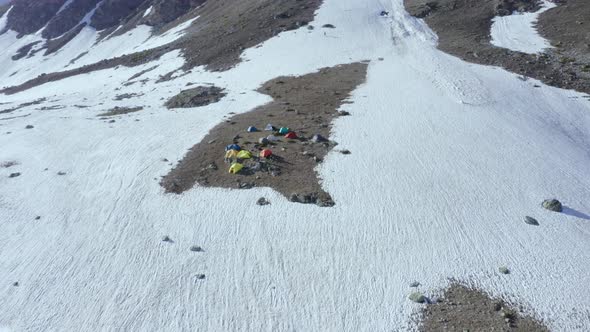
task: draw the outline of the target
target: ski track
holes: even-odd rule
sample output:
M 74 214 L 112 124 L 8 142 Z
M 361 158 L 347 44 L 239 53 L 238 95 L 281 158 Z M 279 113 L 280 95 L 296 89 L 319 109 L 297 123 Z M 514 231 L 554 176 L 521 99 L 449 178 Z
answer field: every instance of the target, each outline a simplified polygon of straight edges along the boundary
M 546 320 L 552 331 L 589 331 L 590 309 L 584 299 L 590 297 L 590 221 L 582 216 L 590 213 L 590 106 L 581 94 L 546 86 L 534 80 L 523 81 L 502 69 L 469 64 L 435 50 L 436 38 L 423 22 L 408 16 L 399 0 L 326 0 L 317 14 L 313 32 L 305 29 L 283 33 L 242 55 L 245 61 L 228 72 L 212 73 L 197 67 L 191 74 L 156 85 L 158 76 L 182 67 L 183 61 L 178 50 L 161 57 L 155 70 L 145 74 L 151 81 L 122 87 L 127 78 L 154 65 L 105 70 L 62 80 L 9 96 L 1 95 L 2 109 L 47 96 L 49 102 L 17 110 L 10 116 L 31 113 L 29 117 L 0 121 L 0 161 L 15 160 L 20 164 L 0 171 L 0 329 L 80 331 L 117 330 L 276 331 L 412 331 L 411 315 L 421 307 L 407 300 L 411 281 L 420 281 L 423 293 L 434 297 L 452 278 L 470 283 L 496 296 L 502 295 L 525 306 L 528 312 Z M 323 67 L 371 59 L 367 82 L 357 89 L 343 108 L 353 115 L 336 119 L 332 138 L 354 154 L 347 156 L 332 151 L 318 169 L 325 187 L 338 204 L 333 209 L 293 203 L 270 189 L 234 190 L 196 187 L 182 195 L 165 195 L 157 181 L 172 168 L 162 158 L 176 162 L 230 112 L 244 113 L 270 100 L 255 91 L 260 84 L 279 75 L 303 75 Z M 213 84 L 228 89 L 228 96 L 217 103 L 196 109 L 168 110 L 160 106 L 188 83 Z M 116 118 L 115 124 L 100 120 L 95 115 L 113 106 L 144 106 L 145 110 Z M 580 216 L 551 213 L 540 208 L 541 200 L 555 196 Z M 105 52 L 127 50 L 138 45 L 136 36 L 117 36 L 120 47 L 95 46 Z M 145 92 L 142 97 L 113 102 L 115 94 Z M 542 226 L 532 227 L 521 221 L 526 214 L 538 218 Z M 65 65 L 71 57 L 51 57 L 48 63 Z M 66 109 L 39 111 L 36 107 L 66 104 Z M 262 208 L 254 203 L 263 195 L 273 204 Z M 511 275 L 498 275 L 498 266 L 510 267 Z M 21 44 L 0 35 L 0 45 Z M 204 253 L 189 252 L 190 245 L 203 246 Z M 337 26 L 326 33 L 319 27 L 327 23 Z M 381 9 L 394 14 L 389 18 L 378 17 Z M 162 235 L 169 235 L 175 243 L 161 242 Z M 18 170 L 23 175 L 9 180 L 8 175 Z M 12 70 L 0 71 L 3 83 Z M 0 51 L 1 61 L 13 53 Z M 11 77 L 13 84 L 27 77 Z M 91 43 L 94 37 L 78 36 Z

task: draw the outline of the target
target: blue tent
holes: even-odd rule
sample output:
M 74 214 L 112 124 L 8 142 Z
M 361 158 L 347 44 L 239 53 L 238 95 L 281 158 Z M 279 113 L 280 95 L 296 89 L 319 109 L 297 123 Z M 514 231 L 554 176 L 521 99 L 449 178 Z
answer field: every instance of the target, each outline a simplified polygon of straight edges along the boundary
M 264 130 L 267 131 L 275 131 L 276 128 L 271 124 L 267 124 L 267 125 Z
M 239 145 L 235 144 L 231 144 L 227 146 L 226 145 L 225 151 L 233 150 L 237 151 L 241 151 L 241 147 Z
M 281 127 L 279 130 L 279 134 L 284 135 L 288 134 L 291 130 L 287 127 Z
M 250 132 L 256 132 L 260 131 L 256 128 L 257 127 L 252 126 L 248 127 L 247 131 Z

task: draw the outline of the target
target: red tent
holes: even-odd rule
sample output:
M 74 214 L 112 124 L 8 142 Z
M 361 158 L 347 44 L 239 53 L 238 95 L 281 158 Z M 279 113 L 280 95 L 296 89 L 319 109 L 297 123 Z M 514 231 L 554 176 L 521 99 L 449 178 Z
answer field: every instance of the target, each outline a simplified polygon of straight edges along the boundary
M 260 153 L 260 157 L 264 158 L 268 158 L 272 155 L 272 151 L 269 149 L 263 149 Z
M 294 132 L 290 132 L 284 136 L 289 139 L 294 139 L 298 138 L 297 134 Z

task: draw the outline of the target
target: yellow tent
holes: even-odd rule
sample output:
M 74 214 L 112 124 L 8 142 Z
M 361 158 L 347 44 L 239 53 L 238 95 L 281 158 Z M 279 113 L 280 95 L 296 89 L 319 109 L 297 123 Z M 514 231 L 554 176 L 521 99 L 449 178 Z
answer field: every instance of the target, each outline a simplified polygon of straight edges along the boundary
M 237 158 L 238 154 L 238 151 L 234 150 L 228 150 L 226 153 L 225 158 L 228 159 Z
M 240 159 L 248 159 L 252 158 L 252 154 L 248 151 L 246 150 L 242 150 L 237 154 L 237 158 Z
M 242 171 L 243 165 L 239 163 L 233 163 L 230 168 L 229 171 L 229 173 L 234 174 L 236 174 L 240 172 L 241 169 Z

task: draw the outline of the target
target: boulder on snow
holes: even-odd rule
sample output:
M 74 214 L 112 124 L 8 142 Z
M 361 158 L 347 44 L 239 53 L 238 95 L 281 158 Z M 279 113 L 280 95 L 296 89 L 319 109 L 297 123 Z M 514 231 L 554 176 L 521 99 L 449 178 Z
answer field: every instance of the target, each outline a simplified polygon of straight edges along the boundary
M 543 201 L 542 205 L 545 209 L 556 212 L 562 212 L 563 208 L 561 202 L 556 199 L 548 199 L 544 201 Z
M 203 274 L 199 274 L 195 275 L 195 278 L 199 280 L 201 280 L 205 279 L 205 275 Z
M 28 125 L 24 128 L 27 129 L 32 129 L 35 127 L 32 125 Z
M 525 216 L 524 221 L 527 224 L 537 226 L 539 225 L 538 221 L 536 219 L 529 216 Z
M 171 238 L 168 236 L 166 235 L 162 237 L 162 241 L 165 242 L 172 242 Z
M 426 297 L 422 294 L 418 292 L 414 292 L 410 294 L 408 298 L 412 301 L 416 303 L 423 303 L 426 301 Z
M 411 283 L 410 286 L 410 287 L 414 288 L 420 286 L 420 283 L 416 281 L 415 281 Z
M 195 246 L 191 246 L 190 249 L 190 251 L 195 252 L 203 252 L 204 250 L 203 251 L 202 247 L 194 245 Z
M 13 178 L 17 177 L 21 175 L 21 173 L 17 172 L 13 173 L 12 172 L 9 176 L 9 178 Z
M 510 272 L 510 270 L 506 267 L 503 266 L 499 268 L 499 272 L 503 274 L 509 274 Z
M 257 205 L 262 206 L 269 205 L 270 203 L 266 198 L 262 197 L 257 200 Z

